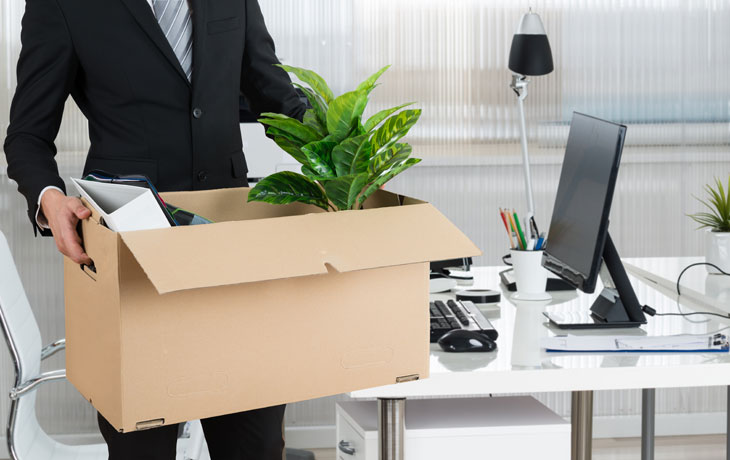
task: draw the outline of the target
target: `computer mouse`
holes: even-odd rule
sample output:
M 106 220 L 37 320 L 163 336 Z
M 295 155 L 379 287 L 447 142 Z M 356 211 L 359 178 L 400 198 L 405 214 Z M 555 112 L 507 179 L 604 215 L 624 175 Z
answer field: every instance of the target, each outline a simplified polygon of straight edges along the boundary
M 437 342 L 443 350 L 447 352 L 488 352 L 496 349 L 496 343 L 480 332 L 458 329 L 454 329 L 443 335 Z

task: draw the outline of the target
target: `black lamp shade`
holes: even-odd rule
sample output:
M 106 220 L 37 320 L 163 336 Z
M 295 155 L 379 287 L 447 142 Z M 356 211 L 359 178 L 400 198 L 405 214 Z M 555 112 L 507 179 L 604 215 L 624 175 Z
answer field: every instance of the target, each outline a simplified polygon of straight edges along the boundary
M 552 54 L 548 38 L 543 27 L 542 22 L 537 14 L 531 12 L 524 15 L 521 21 L 516 34 L 514 35 L 509 58 L 509 69 L 518 74 L 532 76 L 536 76 L 545 75 L 551 73 L 554 69 Z

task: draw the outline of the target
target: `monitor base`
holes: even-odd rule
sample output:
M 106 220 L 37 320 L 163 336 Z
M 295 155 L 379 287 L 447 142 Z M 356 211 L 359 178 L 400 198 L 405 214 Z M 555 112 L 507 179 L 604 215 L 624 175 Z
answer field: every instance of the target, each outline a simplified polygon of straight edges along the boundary
M 562 330 L 619 329 L 623 329 L 636 328 L 640 327 L 643 323 L 630 321 L 626 322 L 601 322 L 592 315 L 588 316 L 587 314 L 579 315 L 579 318 L 569 316 L 558 313 L 543 312 L 544 316 L 549 319 L 550 324 Z
M 575 322 L 562 315 L 545 313 L 552 324 L 561 329 L 593 329 L 638 327 L 646 323 L 646 319 L 615 246 L 609 233 L 606 238 L 603 253 L 603 261 L 608 275 L 604 282 L 605 287 L 590 309 L 592 322 L 588 321 Z
M 621 302 L 620 298 L 616 297 L 612 300 L 611 297 L 616 295 L 615 290 L 611 289 L 605 289 L 591 307 L 591 311 L 590 315 L 584 313 L 581 315 L 569 315 L 558 313 L 544 312 L 544 316 L 548 318 L 551 324 L 560 329 L 605 329 L 628 328 L 638 328 L 646 322 L 632 321 L 625 313 L 625 308 Z M 605 314 L 609 315 L 610 319 L 606 319 Z

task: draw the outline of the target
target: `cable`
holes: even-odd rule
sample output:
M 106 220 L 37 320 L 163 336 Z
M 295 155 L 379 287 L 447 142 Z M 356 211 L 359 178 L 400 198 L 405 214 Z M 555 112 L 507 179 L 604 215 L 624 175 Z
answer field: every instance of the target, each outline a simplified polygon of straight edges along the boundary
M 650 307 L 645 306 L 642 310 L 651 316 L 681 316 L 683 317 L 695 315 L 710 315 L 720 317 L 726 319 L 730 319 L 730 315 L 726 314 L 721 314 L 709 312 L 698 312 L 682 313 L 684 312 L 676 313 L 657 313 L 654 311 L 653 315 L 646 309 L 655 310 Z
M 722 314 L 711 312 L 693 312 L 685 313 L 681 311 L 681 307 L 679 301 L 679 296 L 681 296 L 680 283 L 682 276 L 691 268 L 698 266 L 710 266 L 716 269 L 723 275 L 730 276 L 730 274 L 724 271 L 712 263 L 704 262 L 700 262 L 691 264 L 684 268 L 678 277 L 676 287 L 678 296 L 677 303 L 677 307 L 680 313 L 657 313 L 655 309 L 646 305 L 641 308 L 643 312 L 650 316 L 679 316 L 684 317 L 696 315 L 703 315 L 714 316 L 726 319 L 730 319 L 730 314 Z
M 695 263 L 691 264 L 683 269 L 678 278 L 676 286 L 678 296 L 681 295 L 680 288 L 680 282 L 682 277 L 687 270 L 696 266 L 710 266 L 716 269 L 722 274 L 726 276 L 730 276 L 730 274 L 724 271 L 715 265 L 711 263 L 704 262 Z

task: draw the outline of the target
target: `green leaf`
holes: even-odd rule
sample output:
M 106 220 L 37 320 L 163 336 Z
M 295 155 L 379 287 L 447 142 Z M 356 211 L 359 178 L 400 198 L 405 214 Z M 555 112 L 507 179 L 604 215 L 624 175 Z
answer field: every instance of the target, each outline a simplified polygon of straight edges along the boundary
M 306 156 L 301 150 L 301 147 L 287 138 L 279 136 L 275 136 L 274 140 L 277 145 L 291 156 L 298 162 L 305 165 L 309 163 Z
M 411 167 L 421 162 L 421 159 L 412 158 L 386 172 L 386 173 L 377 178 L 367 189 L 362 195 L 359 200 L 359 204 L 362 205 L 367 199 L 371 195 L 396 176 Z
M 323 98 L 325 102 L 329 104 L 334 98 L 334 94 L 322 77 L 313 71 L 296 67 L 278 64 L 277 66 L 283 69 L 287 72 L 295 74 L 300 80 L 311 87 L 319 96 Z
M 293 144 L 300 148 L 307 144 L 297 137 L 287 132 L 277 128 L 273 127 L 269 127 L 266 129 L 266 133 L 275 138 L 280 137 L 284 138 L 288 140 Z
M 309 167 L 319 176 L 327 178 L 333 178 L 336 176 L 331 160 L 332 149 L 338 144 L 325 140 L 323 140 L 305 145 L 302 149 L 307 158 Z
M 249 193 L 248 202 L 257 201 L 275 204 L 288 204 L 294 202 L 300 202 L 317 206 L 328 211 L 329 207 L 328 200 L 321 188 L 315 183 L 306 177 L 297 173 L 286 171 L 282 171 L 269 176 L 261 180 Z
M 408 133 L 410 129 L 414 126 L 420 117 L 422 111 L 419 109 L 417 110 L 405 110 L 397 114 L 392 116 L 385 121 L 382 126 L 375 131 L 371 140 L 374 146 L 375 152 L 378 153 L 389 148 Z
M 333 101 L 329 106 L 327 114 L 327 129 L 330 134 L 339 140 L 345 139 L 352 130 L 355 122 L 361 117 L 367 104 L 368 100 L 367 95 L 361 91 L 354 91 L 343 94 Z
M 364 125 L 365 132 L 369 132 L 371 131 L 387 118 L 396 112 L 406 107 L 414 104 L 414 102 L 410 102 L 393 108 L 383 110 L 377 113 L 368 119 Z
M 352 130 L 348 136 L 346 137 L 354 137 L 366 134 L 368 134 L 368 133 L 364 128 L 362 124 L 362 117 L 360 116 L 359 115 L 353 124 L 354 125 Z
M 360 135 L 360 136 L 348 138 L 338 145 L 332 151 L 332 159 L 336 172 L 338 176 L 345 176 L 367 171 L 368 157 L 368 152 L 372 152 L 372 147 L 367 139 L 368 135 Z
M 341 210 L 351 209 L 355 202 L 358 196 L 362 191 L 368 180 L 368 174 L 362 172 L 361 174 L 349 175 L 337 178 L 327 182 L 324 186 L 326 194 L 335 207 Z
M 378 176 L 384 172 L 408 159 L 412 152 L 412 147 L 408 144 L 400 144 L 396 143 L 393 147 L 378 154 L 371 158 L 368 167 L 369 174 Z
M 356 91 L 364 91 L 369 93 L 375 86 L 375 84 L 385 71 L 386 71 L 392 66 L 388 65 L 378 71 L 363 82 L 357 87 Z
M 302 90 L 312 106 L 312 110 L 314 110 L 318 120 L 322 126 L 326 128 L 326 115 L 328 108 L 327 104 L 319 95 L 315 94 L 312 90 L 301 85 L 297 83 L 293 83 L 294 86 Z
M 305 112 L 303 119 L 303 124 L 311 128 L 316 131 L 321 138 L 323 138 L 329 134 L 326 131 L 326 127 L 320 124 L 319 120 L 314 110 L 310 109 Z
M 301 169 L 302 174 L 306 176 L 311 180 L 319 183 L 323 185 L 327 182 L 336 178 L 334 177 L 328 177 L 322 176 L 315 171 L 311 168 L 307 166 L 302 166 Z
M 277 128 L 307 143 L 315 142 L 321 139 L 321 136 L 313 129 L 305 125 L 301 122 L 297 120 L 284 115 L 265 113 L 261 115 L 268 118 L 261 118 L 257 120 L 263 124 Z
M 709 212 L 701 212 L 688 216 L 701 225 L 701 228 L 708 227 L 715 231 L 730 231 L 730 177 L 729 175 L 727 190 L 721 179 L 715 178 L 715 187 L 708 184 L 704 187 L 708 197 L 706 200 L 695 197 Z

